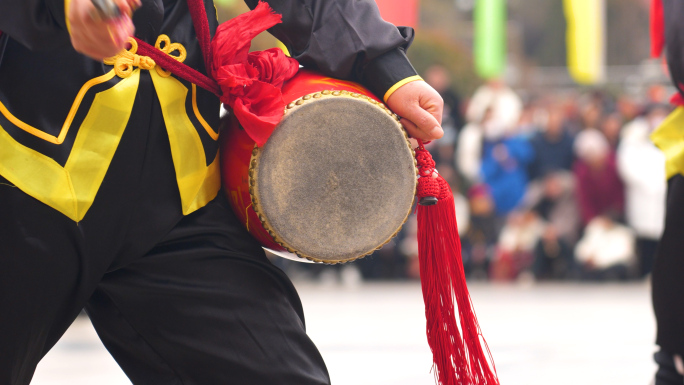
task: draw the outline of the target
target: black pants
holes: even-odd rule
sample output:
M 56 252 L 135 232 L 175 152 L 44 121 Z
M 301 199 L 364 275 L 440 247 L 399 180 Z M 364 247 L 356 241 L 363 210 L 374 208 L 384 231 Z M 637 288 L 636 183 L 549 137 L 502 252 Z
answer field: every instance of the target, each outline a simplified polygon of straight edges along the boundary
M 183 218 L 180 210 L 180 202 L 167 135 L 158 107 L 149 107 L 154 113 L 143 111 L 136 116 L 139 124 L 127 128 L 94 203 L 81 223 L 75 223 L 60 213 L 30 197 L 0 177 L 0 385 L 24 385 L 29 383 L 39 361 L 59 339 L 85 306 L 102 341 L 135 385 L 197 384 L 202 385 L 244 384 L 249 385 L 268 384 L 317 385 L 329 383 L 327 371 L 318 351 L 305 333 L 303 313 L 298 295 L 287 277 L 267 260 L 261 248 L 232 214 L 222 193 L 209 205 Z M 141 87 L 137 96 L 142 100 L 155 100 L 144 93 L 149 91 Z
M 103 342 L 134 384 L 329 384 L 325 366 L 316 348 L 306 335 L 300 301 L 290 281 L 281 271 L 270 264 L 261 250 L 231 214 L 224 200 L 219 198 L 201 210 L 184 218 L 150 250 L 140 257 L 110 271 L 107 264 L 84 252 L 77 225 L 70 231 L 50 221 L 57 213 L 38 204 L 31 204 L 46 220 L 29 223 L 0 221 L 0 358 L 0 384 L 28 384 L 39 360 L 56 342 L 84 306 Z M 51 236 L 40 238 L 44 232 L 52 232 Z M 3 201 L 0 206 L 9 209 Z
M 0 221 L 0 359 L 0 384 L 28 384 L 39 360 L 57 341 L 84 305 L 103 342 L 134 384 L 329 384 L 325 366 L 316 348 L 306 335 L 300 301 L 290 281 L 281 271 L 270 264 L 256 243 L 235 220 L 223 199 L 219 198 L 206 207 L 183 219 L 151 249 L 142 256 L 110 271 L 107 264 L 84 252 L 77 225 L 69 231 L 51 220 L 57 213 L 39 204 L 30 204 L 45 220 L 32 223 Z M 52 232 L 51 236 L 40 238 L 45 232 Z M 9 209 L 5 201 L 0 206 Z
M 652 272 L 653 268 L 653 263 L 657 249 L 658 244 L 658 240 L 649 238 L 637 237 L 636 242 L 636 246 L 638 258 L 639 273 L 639 277 L 643 278 Z
M 657 337 L 656 342 L 667 354 L 684 356 L 684 176 L 677 175 L 669 180 L 665 229 L 657 250 L 652 277 L 652 299 L 657 322 Z M 682 384 L 681 375 L 670 382 L 666 381 L 664 375 L 658 380 L 657 384 Z M 667 372 L 667 365 L 655 358 L 660 367 L 660 372 Z

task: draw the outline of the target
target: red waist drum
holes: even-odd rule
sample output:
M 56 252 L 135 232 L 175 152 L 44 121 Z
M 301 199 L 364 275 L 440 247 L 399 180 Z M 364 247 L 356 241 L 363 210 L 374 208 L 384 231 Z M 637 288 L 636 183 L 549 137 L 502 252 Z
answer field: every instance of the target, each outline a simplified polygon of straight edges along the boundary
M 412 208 L 416 186 L 416 170 L 414 154 L 405 132 L 398 120 L 373 94 L 358 84 L 326 77 L 313 72 L 302 70 L 282 88 L 286 106 L 282 119 L 265 145 L 259 148 L 233 117 L 223 118 L 221 139 L 221 161 L 224 190 L 235 213 L 249 231 L 264 247 L 280 251 L 288 251 L 311 261 L 329 263 L 347 262 L 368 255 L 389 241 L 401 228 Z

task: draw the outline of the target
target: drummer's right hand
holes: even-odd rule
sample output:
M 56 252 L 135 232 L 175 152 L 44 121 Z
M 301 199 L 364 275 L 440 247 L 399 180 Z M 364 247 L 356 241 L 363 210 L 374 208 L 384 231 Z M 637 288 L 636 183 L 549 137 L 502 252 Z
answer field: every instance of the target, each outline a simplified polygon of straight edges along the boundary
M 390 95 L 387 101 L 388 107 L 395 113 L 401 117 L 401 122 L 411 137 L 421 139 L 425 141 L 435 140 L 441 138 L 444 133 L 441 126 L 443 107 L 443 101 L 438 92 L 424 81 L 412 81 L 400 87 Z
M 121 17 L 107 20 L 97 17 L 96 9 L 90 0 L 70 0 L 66 16 L 70 31 L 71 42 L 75 50 L 100 62 L 104 58 L 113 56 L 125 48 L 125 44 L 129 36 L 133 35 L 134 27 L 130 16 L 134 7 L 140 6 L 140 0 L 113 0 L 118 6 L 121 12 Z

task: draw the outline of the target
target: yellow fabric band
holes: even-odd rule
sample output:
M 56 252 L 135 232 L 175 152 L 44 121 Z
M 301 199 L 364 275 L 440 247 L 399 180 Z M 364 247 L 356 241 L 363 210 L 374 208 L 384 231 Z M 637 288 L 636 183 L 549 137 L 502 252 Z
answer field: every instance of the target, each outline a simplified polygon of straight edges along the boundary
M 189 119 L 185 106 L 188 90 L 182 83 L 173 77 L 165 78 L 153 71 L 149 71 L 159 99 L 171 146 L 171 151 L 181 198 L 183 214 L 186 215 L 204 206 L 216 196 L 220 188 L 219 158 L 218 153 L 210 165 L 206 166 L 206 157 L 201 139 L 197 130 Z
M 139 82 L 139 69 L 134 74 L 111 88 L 97 94 L 78 132 L 70 155 L 64 167 L 49 157 L 18 143 L 5 131 L 0 127 L 0 168 L 0 174 L 13 184 L 29 195 L 54 208 L 76 222 L 81 221 L 92 204 L 111 162 L 125 128 L 128 124 Z
M 677 174 L 684 174 L 684 107 L 678 107 L 671 113 L 651 135 L 651 139 L 655 145 L 664 152 L 666 159 L 666 175 L 668 179 Z
M 156 66 L 143 64 L 144 58 L 125 50 L 131 55 L 118 55 L 111 63 L 117 67 L 117 59 L 123 58 L 125 62 L 119 62 L 119 71 L 113 70 L 86 83 L 80 91 L 58 136 L 51 136 L 17 119 L 0 102 L 0 112 L 12 123 L 31 134 L 55 144 L 61 144 L 86 93 L 92 86 L 108 81 L 118 72 L 122 74 L 122 80 L 110 89 L 97 93 L 87 114 L 77 133 L 73 147 L 64 167 L 49 157 L 19 143 L 0 126 L 0 175 L 29 195 L 57 210 L 76 222 L 81 221 L 91 206 L 106 174 L 130 118 L 139 84 L 141 69 L 149 70 L 160 104 L 169 139 L 182 206 L 182 213 L 186 215 L 204 206 L 217 195 L 221 185 L 218 152 L 208 167 L 202 141 L 197 130 L 189 118 L 185 106 L 189 91 L 181 82 Z M 218 140 L 218 134 L 201 115 L 197 103 L 197 89 L 192 84 L 192 108 L 197 119 L 213 140 Z M 174 50 L 179 52 L 181 56 L 172 56 L 181 62 L 185 58 L 184 47 L 169 42 L 164 35 L 158 41 L 158 48 L 169 54 Z
M 404 79 L 398 82 L 389 89 L 385 94 L 382 100 L 386 103 L 389 98 L 397 89 L 406 84 L 415 81 L 420 81 L 424 80 L 418 75 L 416 75 Z
M 64 0 L 65 18 L 65 23 L 67 27 L 68 33 L 71 34 L 71 28 L 69 18 L 69 12 L 71 1 L 72 0 Z

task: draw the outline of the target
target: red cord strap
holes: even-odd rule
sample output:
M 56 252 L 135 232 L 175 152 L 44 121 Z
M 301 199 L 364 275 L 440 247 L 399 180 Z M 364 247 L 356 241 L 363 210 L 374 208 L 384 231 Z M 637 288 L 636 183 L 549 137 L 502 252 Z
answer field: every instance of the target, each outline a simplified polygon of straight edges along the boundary
M 216 82 L 208 76 L 174 59 L 147 43 L 137 38 L 135 38 L 139 46 L 138 50 L 139 54 L 150 57 L 164 69 L 183 79 L 199 86 L 211 92 L 220 97 L 222 94 L 220 88 Z M 211 46 L 211 38 L 206 10 L 202 0 L 187 0 L 189 10 L 193 24 L 203 57 L 206 72 L 210 74 L 212 53 Z
M 189 10 L 193 23 L 193 24 L 203 57 L 207 73 L 210 73 L 210 65 L 212 58 L 211 36 L 209 28 L 208 19 L 204 2 L 203 0 L 187 0 Z
M 172 57 L 157 49 L 153 46 L 135 37 L 138 44 L 138 54 L 152 58 L 156 63 L 166 70 L 183 79 L 199 86 L 211 92 L 220 97 L 221 93 L 219 86 L 214 80 L 189 66 L 176 60 Z

